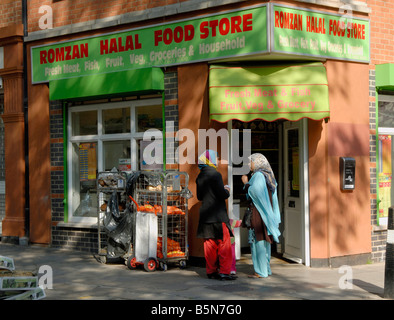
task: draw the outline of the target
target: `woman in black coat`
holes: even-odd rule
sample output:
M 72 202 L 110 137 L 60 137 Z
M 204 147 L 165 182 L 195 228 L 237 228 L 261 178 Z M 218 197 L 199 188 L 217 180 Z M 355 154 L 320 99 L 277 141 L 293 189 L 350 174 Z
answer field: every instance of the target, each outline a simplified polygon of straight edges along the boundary
M 199 167 L 201 171 L 196 180 L 197 188 L 197 197 L 202 203 L 200 210 L 200 214 L 197 237 L 204 239 L 204 251 L 206 262 L 206 270 L 208 278 L 215 278 L 225 280 L 232 280 L 235 278 L 230 275 L 232 259 L 231 242 L 230 238 L 232 234 L 225 201 L 230 195 L 228 186 L 224 186 L 223 180 L 221 174 L 216 170 L 217 162 L 216 152 L 207 149 L 199 158 Z

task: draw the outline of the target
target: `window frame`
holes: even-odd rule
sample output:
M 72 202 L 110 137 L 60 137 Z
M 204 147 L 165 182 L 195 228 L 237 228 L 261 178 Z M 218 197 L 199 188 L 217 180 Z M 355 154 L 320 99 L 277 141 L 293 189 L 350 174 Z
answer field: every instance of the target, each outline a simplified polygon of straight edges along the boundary
M 390 135 L 394 136 L 394 128 L 390 127 L 380 127 L 379 121 L 378 123 L 378 129 L 379 135 Z M 377 107 L 379 111 L 379 102 L 394 102 L 394 95 L 379 94 L 378 96 L 378 100 L 377 102 L 378 106 Z
M 136 171 L 138 168 L 138 147 L 139 141 L 143 139 L 144 133 L 136 131 L 137 126 L 136 111 L 137 107 L 162 106 L 162 98 L 153 98 L 151 99 L 131 100 L 127 101 L 113 102 L 83 105 L 79 106 L 70 106 L 67 111 L 68 115 L 67 128 L 67 187 L 67 201 L 68 203 L 67 222 L 76 223 L 84 223 L 88 224 L 97 223 L 97 217 L 84 217 L 74 216 L 74 209 L 72 205 L 72 199 L 74 190 L 73 171 L 73 144 L 87 142 L 97 142 L 97 171 L 102 173 L 104 164 L 103 143 L 109 141 L 130 140 L 131 171 Z M 103 122 L 102 111 L 110 109 L 118 109 L 121 108 L 130 108 L 130 133 L 125 133 L 103 134 Z M 72 136 L 72 112 L 91 111 L 97 109 L 97 134 L 91 135 L 82 135 Z M 162 133 L 163 128 L 155 128 Z

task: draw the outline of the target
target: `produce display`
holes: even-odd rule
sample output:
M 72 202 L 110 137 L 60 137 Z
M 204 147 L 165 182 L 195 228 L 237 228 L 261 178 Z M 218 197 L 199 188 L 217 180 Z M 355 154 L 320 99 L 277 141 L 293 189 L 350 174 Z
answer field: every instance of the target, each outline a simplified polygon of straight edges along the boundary
M 187 232 L 188 200 L 192 196 L 188 188 L 188 176 L 186 173 L 177 171 L 163 172 L 155 171 L 149 172 L 143 171 L 139 173 L 135 183 L 134 194 L 128 194 L 128 198 L 135 204 L 132 206 L 135 213 L 134 240 L 133 248 L 134 254 L 128 259 L 127 266 L 131 269 L 143 264 L 146 271 L 153 271 L 158 267 L 162 270 L 167 270 L 167 263 L 178 263 L 181 268 L 185 268 L 188 257 Z
M 149 212 L 157 214 L 162 214 L 163 212 L 163 207 L 160 205 L 152 205 L 148 203 L 144 204 L 146 205 L 138 206 L 138 211 L 143 212 Z M 185 215 L 185 212 L 183 211 L 179 208 L 175 206 L 167 206 L 167 214 L 170 215 L 177 215 L 175 214 Z
M 167 258 L 181 257 L 185 257 L 185 252 L 182 251 L 180 243 L 171 239 L 167 237 Z M 158 259 L 163 258 L 163 250 L 162 237 L 158 237 L 157 246 L 157 255 Z

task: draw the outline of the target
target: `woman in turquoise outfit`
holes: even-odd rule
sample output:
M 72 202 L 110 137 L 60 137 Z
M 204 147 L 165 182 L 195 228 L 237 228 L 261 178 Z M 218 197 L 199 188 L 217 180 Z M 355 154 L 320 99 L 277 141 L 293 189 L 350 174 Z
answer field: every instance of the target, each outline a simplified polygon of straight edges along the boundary
M 274 241 L 279 243 L 280 230 L 279 232 L 280 216 L 277 193 L 277 184 L 274 174 L 268 161 L 264 155 L 256 153 L 249 157 L 252 174 L 250 181 L 246 175 L 242 176 L 242 180 L 245 188 L 252 212 L 251 227 L 249 230 L 249 241 L 251 248 L 252 259 L 255 273 L 252 277 L 258 278 L 271 276 L 270 262 L 271 254 L 271 245 Z

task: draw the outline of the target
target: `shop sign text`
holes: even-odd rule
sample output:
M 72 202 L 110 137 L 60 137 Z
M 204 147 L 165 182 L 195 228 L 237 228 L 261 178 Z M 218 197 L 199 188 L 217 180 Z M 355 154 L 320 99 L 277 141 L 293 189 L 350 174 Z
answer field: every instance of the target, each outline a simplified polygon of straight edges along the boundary
M 344 16 L 324 13 L 316 11 L 297 9 L 285 6 L 273 5 L 273 51 L 330 58 L 363 62 L 369 62 L 369 21 L 364 19 L 356 18 L 346 15 Z
M 144 28 L 129 30 L 123 32 L 45 46 L 32 47 L 33 83 L 45 82 L 58 79 L 141 68 L 166 66 L 210 60 L 232 56 L 242 53 L 247 54 L 260 52 L 264 53 L 268 51 L 267 40 L 267 5 L 250 8 L 240 11 L 232 11 L 187 21 L 182 21 Z
M 318 120 L 329 116 L 328 93 L 328 87 L 325 67 L 320 63 L 309 63 L 309 64 L 266 66 L 237 67 L 233 66 L 219 66 L 211 65 L 210 70 L 209 99 L 211 119 L 221 122 L 225 122 L 232 119 L 236 119 L 247 122 L 256 119 L 263 119 L 267 121 L 273 121 L 279 119 L 284 119 L 295 121 L 305 117 Z
M 369 20 L 320 12 L 275 4 L 267 4 L 260 6 L 255 6 L 236 11 L 230 11 L 213 15 L 200 17 L 192 20 L 185 20 L 88 38 L 32 48 L 32 82 L 37 83 L 66 78 L 121 71 L 140 68 L 169 66 L 204 61 L 212 61 L 228 57 L 252 55 L 273 52 L 320 57 L 361 62 L 369 62 L 370 56 L 369 39 L 370 35 Z M 268 25 L 267 12 L 272 12 L 270 22 L 272 26 Z M 267 45 L 271 37 L 271 48 Z

